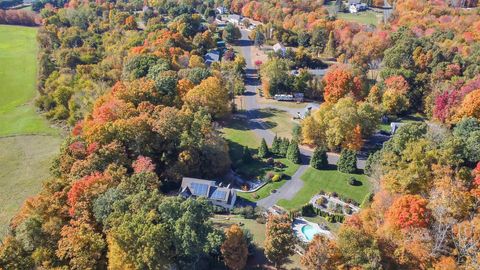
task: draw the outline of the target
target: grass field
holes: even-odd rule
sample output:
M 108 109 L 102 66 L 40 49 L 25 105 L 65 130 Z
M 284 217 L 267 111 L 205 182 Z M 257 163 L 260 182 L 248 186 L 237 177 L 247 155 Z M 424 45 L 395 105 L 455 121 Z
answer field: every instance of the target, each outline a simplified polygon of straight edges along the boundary
M 279 188 L 285 184 L 288 179 L 283 179 L 283 180 L 276 182 L 271 182 L 267 184 L 261 188 L 257 191 L 253 193 L 242 193 L 238 192 L 237 194 L 238 196 L 250 201 L 254 202 L 259 200 L 265 198 L 271 194 L 271 191 Z M 299 166 L 298 164 L 294 164 L 289 160 L 285 158 L 281 159 L 277 159 L 277 161 L 279 161 L 286 165 L 286 169 L 285 167 L 281 172 L 289 177 L 290 177 L 298 170 Z M 254 193 L 258 196 L 254 198 Z
M 327 170 L 317 170 L 310 167 L 301 178 L 305 184 L 292 200 L 285 200 L 283 199 L 278 202 L 278 205 L 289 210 L 293 209 L 297 209 L 308 203 L 311 198 L 320 191 L 322 190 L 326 192 L 335 192 L 344 197 L 349 198 L 361 203 L 365 197 L 370 192 L 371 188 L 369 181 L 365 175 L 355 174 L 347 174 L 339 172 L 335 169 Z M 353 186 L 348 183 L 348 179 L 352 176 L 362 183 L 360 186 Z
M 36 113 L 33 101 L 36 95 L 35 87 L 36 73 L 36 54 L 37 50 L 36 39 L 37 28 L 0 25 L 0 122 L 0 136 L 19 134 L 55 134 L 58 132 L 49 126 L 48 122 Z
M 359 13 L 354 14 L 347 12 L 337 12 L 336 15 L 337 18 L 345 20 L 362 24 L 367 24 L 378 25 L 379 21 L 384 17 L 381 13 L 377 13 L 371 10 L 366 10 L 368 11 L 357 12 Z M 335 1 L 330 1 L 326 4 L 332 15 L 335 4 Z
M 292 138 L 292 129 L 297 125 L 292 119 L 292 116 L 285 111 L 269 108 L 261 109 L 259 114 L 263 116 L 262 118 L 263 122 L 267 128 L 280 137 Z
M 253 241 L 257 247 L 255 254 L 248 261 L 246 269 L 273 269 L 266 267 L 270 266 L 263 252 L 265 237 L 265 230 L 266 232 L 265 224 L 258 224 L 255 220 L 249 219 L 245 219 L 239 216 L 234 216 L 216 215 L 212 220 L 215 226 L 219 228 L 225 229 L 233 224 L 237 224 L 241 223 L 243 224 L 242 228 L 249 230 L 253 237 Z M 301 269 L 300 260 L 300 256 L 296 253 L 290 257 L 291 262 L 284 266 L 282 269 Z M 223 268 L 214 268 L 217 269 L 225 269 Z
M 58 151 L 61 140 L 60 132 L 54 128 L 50 127 L 49 122 L 36 113 L 33 101 L 37 93 L 35 88 L 36 72 L 36 55 L 37 51 L 36 38 L 37 29 L 25 27 L 0 25 L 0 150 L 0 240 L 6 231 L 10 220 L 26 198 L 36 194 L 40 190 L 42 181 L 47 178 L 51 161 Z

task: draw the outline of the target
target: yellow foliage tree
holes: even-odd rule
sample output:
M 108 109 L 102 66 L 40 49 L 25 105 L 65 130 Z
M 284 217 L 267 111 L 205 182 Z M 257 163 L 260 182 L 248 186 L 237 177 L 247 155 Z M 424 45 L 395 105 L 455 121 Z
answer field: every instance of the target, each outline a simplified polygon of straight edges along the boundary
M 226 266 L 231 269 L 235 270 L 239 270 L 244 268 L 246 264 L 248 253 L 248 248 L 247 243 L 244 237 L 243 231 L 241 229 L 238 225 L 235 224 L 226 230 L 225 229 L 226 238 L 221 247 L 221 250 Z
M 230 99 L 229 94 L 219 79 L 215 77 L 209 77 L 201 82 L 198 86 L 195 87 L 186 94 L 185 99 L 186 104 L 192 108 L 198 110 L 202 107 L 215 118 L 220 118 L 225 116 L 230 113 Z

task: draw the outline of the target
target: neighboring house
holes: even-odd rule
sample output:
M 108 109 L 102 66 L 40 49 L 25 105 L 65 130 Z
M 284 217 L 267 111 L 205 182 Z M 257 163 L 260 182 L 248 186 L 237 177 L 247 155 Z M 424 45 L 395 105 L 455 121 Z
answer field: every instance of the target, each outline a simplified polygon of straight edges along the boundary
M 235 14 L 230 14 L 232 15 L 228 15 L 227 20 L 229 22 L 235 25 L 239 25 L 242 19 L 243 18 L 239 15 Z
M 404 125 L 404 123 L 396 122 L 391 122 L 390 127 L 391 125 L 391 135 L 395 134 L 395 133 L 398 129 L 400 126 Z
M 367 10 L 368 7 L 367 4 L 359 2 L 361 1 L 359 0 L 349 0 L 348 5 L 350 14 L 351 13 L 356 13 L 358 12 Z
M 290 94 L 276 94 L 275 96 L 274 94 L 274 99 L 278 101 L 292 101 L 294 100 L 294 96 Z
M 285 57 L 286 49 L 284 45 L 280 43 L 276 43 L 272 48 L 275 53 L 281 53 L 283 57 L 284 55 Z
M 216 12 L 221 15 L 224 14 L 226 14 L 228 11 L 225 7 L 221 6 L 216 8 Z
M 205 61 L 205 65 L 206 63 L 209 67 L 212 63 L 217 62 L 220 60 L 220 52 L 217 50 L 213 50 L 204 55 Z
M 194 197 L 202 197 L 206 198 L 214 205 L 222 207 L 230 210 L 234 207 L 237 196 L 235 190 L 231 188 L 218 186 L 215 181 L 184 177 L 182 180 L 180 195 L 185 198 Z

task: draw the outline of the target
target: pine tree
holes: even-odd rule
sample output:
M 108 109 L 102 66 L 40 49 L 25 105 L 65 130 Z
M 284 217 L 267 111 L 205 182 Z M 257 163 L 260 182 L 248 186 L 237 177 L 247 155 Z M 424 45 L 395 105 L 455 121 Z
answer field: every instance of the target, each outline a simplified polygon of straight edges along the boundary
M 314 149 L 313 155 L 310 161 L 310 166 L 316 169 L 326 169 L 328 165 L 328 159 L 326 150 L 322 147 L 318 147 Z
M 335 43 L 333 31 L 330 31 L 329 38 L 324 51 L 325 55 L 329 56 L 330 57 L 335 57 Z
M 263 158 L 264 158 L 268 157 L 270 153 L 266 142 L 264 138 L 263 138 L 261 142 L 261 144 L 258 151 L 258 157 Z
M 337 164 L 337 167 L 338 171 L 346 173 L 355 173 L 357 169 L 356 163 L 357 163 L 356 151 L 347 149 L 342 149 L 341 154 Z
M 298 144 L 296 141 L 292 141 L 289 146 L 288 148 L 287 155 L 287 159 L 288 159 L 294 163 L 296 164 L 300 164 L 301 162 L 300 156 L 300 152 Z
M 287 138 L 280 139 L 281 141 L 280 150 L 279 155 L 282 157 L 286 157 L 286 156 L 290 142 L 289 141 Z
M 272 148 L 271 146 L 270 152 L 274 154 L 274 155 L 278 155 L 280 154 L 281 140 L 281 138 L 280 140 L 276 134 L 275 136 L 272 143 Z
M 243 154 L 242 159 L 244 163 L 248 163 L 252 161 L 252 155 L 249 148 L 246 146 L 244 146 L 243 150 Z

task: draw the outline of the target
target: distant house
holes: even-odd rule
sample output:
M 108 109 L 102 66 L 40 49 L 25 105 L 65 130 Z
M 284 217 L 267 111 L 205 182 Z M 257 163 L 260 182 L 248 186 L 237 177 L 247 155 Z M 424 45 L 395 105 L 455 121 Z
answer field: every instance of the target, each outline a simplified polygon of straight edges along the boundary
M 391 135 L 395 134 L 395 133 L 398 129 L 400 127 L 403 125 L 404 125 L 404 123 L 396 122 L 392 122 L 390 123 L 391 129 Z
M 184 177 L 182 180 L 180 195 L 185 198 L 194 197 L 202 197 L 206 198 L 214 205 L 222 207 L 229 210 L 234 207 L 237 196 L 235 190 L 228 187 L 223 187 L 216 185 L 215 181 Z
M 239 25 L 242 19 L 243 18 L 239 15 L 235 14 L 230 14 L 232 15 L 228 15 L 227 20 L 229 22 L 235 25 Z
M 225 7 L 221 6 L 216 8 L 216 12 L 221 15 L 227 13 L 228 11 Z
M 367 4 L 359 2 L 361 1 L 359 0 L 349 0 L 348 2 L 349 12 L 352 13 L 356 13 L 358 12 L 367 10 L 368 7 Z
M 294 100 L 294 96 L 290 94 L 276 94 L 275 96 L 274 94 L 274 99 L 278 101 L 292 101 Z
M 285 57 L 286 49 L 284 45 L 280 43 L 276 43 L 272 48 L 275 53 L 281 53 L 283 57 L 284 55 Z
M 217 62 L 220 60 L 220 52 L 217 50 L 213 50 L 204 55 L 205 62 L 209 67 L 212 63 Z

